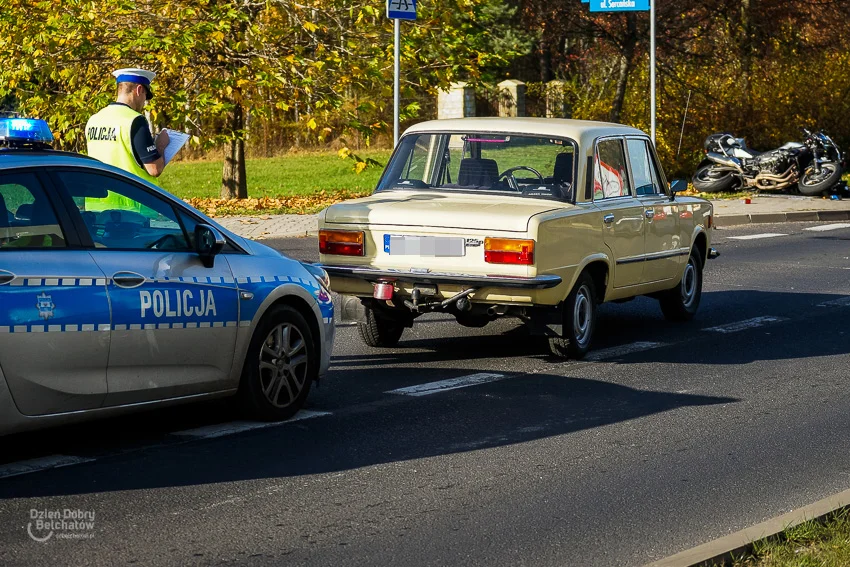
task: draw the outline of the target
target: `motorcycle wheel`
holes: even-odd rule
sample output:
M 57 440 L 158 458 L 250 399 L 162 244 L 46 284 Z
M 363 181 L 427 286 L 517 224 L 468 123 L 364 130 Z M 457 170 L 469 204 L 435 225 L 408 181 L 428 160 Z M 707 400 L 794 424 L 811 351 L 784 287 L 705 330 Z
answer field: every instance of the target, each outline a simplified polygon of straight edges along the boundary
M 741 185 L 741 180 L 733 171 L 721 168 L 712 162 L 708 164 L 699 166 L 694 175 L 691 182 L 698 191 L 706 193 L 712 193 L 732 191 L 739 189 Z
M 827 191 L 837 184 L 840 180 L 843 172 L 840 164 L 833 162 L 821 163 L 821 172 L 816 174 L 810 167 L 805 170 L 798 183 L 798 190 L 802 195 L 813 196 L 819 195 Z

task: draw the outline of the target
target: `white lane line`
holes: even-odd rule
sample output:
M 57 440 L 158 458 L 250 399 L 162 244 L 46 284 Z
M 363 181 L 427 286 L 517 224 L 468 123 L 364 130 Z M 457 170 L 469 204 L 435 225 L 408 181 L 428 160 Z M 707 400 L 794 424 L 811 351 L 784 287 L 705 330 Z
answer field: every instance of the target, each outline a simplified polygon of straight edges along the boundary
M 237 421 L 200 427 L 171 433 L 171 435 L 199 439 L 208 439 L 221 437 L 252 430 L 278 426 L 297 421 L 330 415 L 331 412 L 303 410 L 293 417 L 287 420 L 279 422 L 267 422 Z
M 836 230 L 841 229 L 850 228 L 850 223 L 836 223 L 824 225 L 805 228 L 803 230 L 816 232 L 820 232 Z
M 788 234 L 776 233 L 761 233 L 763 234 L 758 234 L 738 236 L 732 236 L 726 237 L 730 239 L 743 240 L 750 240 L 785 236 Z
M 816 306 L 820 307 L 842 307 L 850 305 L 850 296 L 844 296 L 837 299 L 826 301 L 821 303 Z
M 704 329 L 702 330 L 705 331 L 723 333 L 733 333 L 748 329 L 760 327 L 770 323 L 779 322 L 788 320 L 789 318 L 773 316 L 762 316 L 741 321 Z
M 89 458 L 61 455 L 52 455 L 48 456 L 10 463 L 0 466 L 0 478 L 3 478 L 33 473 L 45 470 L 88 462 L 94 461 L 94 458 Z
M 502 380 L 508 376 L 496 373 L 479 373 L 470 375 L 402 388 L 384 392 L 388 394 L 397 394 L 417 397 L 491 382 Z
M 610 358 L 615 358 L 630 354 L 649 350 L 663 346 L 667 346 L 663 343 L 657 342 L 644 342 L 640 341 L 634 343 L 616 346 L 594 351 L 585 356 L 584 360 L 589 361 L 597 361 Z

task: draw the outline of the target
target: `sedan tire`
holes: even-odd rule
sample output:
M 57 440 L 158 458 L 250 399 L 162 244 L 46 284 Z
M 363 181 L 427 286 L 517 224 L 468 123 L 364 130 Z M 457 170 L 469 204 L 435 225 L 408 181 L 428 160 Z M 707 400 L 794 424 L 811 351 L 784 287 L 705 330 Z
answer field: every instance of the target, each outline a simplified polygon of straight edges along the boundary
M 264 316 L 254 333 L 247 353 L 238 394 L 240 405 L 250 417 L 266 421 L 278 421 L 290 418 L 303 407 L 313 381 L 318 377 L 319 355 L 308 323 L 298 311 L 288 305 L 278 305 L 271 308 Z
M 595 326 L 598 302 L 596 296 L 596 287 L 592 278 L 587 272 L 583 272 L 580 276 L 573 289 L 563 304 L 563 312 L 562 335 L 558 337 L 549 337 L 549 344 L 551 353 L 559 358 L 581 359 L 590 349 Z
M 361 337 L 366 344 L 371 347 L 392 347 L 397 345 L 405 328 L 404 323 L 392 319 L 377 313 L 375 309 L 368 305 L 365 305 L 365 322 L 360 322 L 358 325 Z
M 681 281 L 677 286 L 661 294 L 659 300 L 661 309 L 666 319 L 673 321 L 690 321 L 695 315 L 700 303 L 703 280 L 703 265 L 701 257 L 696 250 L 692 250 Z

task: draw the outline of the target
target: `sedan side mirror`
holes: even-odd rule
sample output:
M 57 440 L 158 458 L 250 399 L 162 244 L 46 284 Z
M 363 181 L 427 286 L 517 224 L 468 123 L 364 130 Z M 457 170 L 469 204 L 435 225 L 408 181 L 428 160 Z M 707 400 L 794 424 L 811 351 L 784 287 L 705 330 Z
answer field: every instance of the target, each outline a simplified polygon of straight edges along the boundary
M 688 187 L 688 181 L 681 179 L 674 179 L 670 184 L 670 190 L 672 195 L 675 196 L 675 194 L 686 191 Z
M 214 268 L 215 256 L 221 252 L 226 242 L 224 236 L 212 226 L 205 224 L 198 224 L 195 228 L 195 248 L 205 268 Z

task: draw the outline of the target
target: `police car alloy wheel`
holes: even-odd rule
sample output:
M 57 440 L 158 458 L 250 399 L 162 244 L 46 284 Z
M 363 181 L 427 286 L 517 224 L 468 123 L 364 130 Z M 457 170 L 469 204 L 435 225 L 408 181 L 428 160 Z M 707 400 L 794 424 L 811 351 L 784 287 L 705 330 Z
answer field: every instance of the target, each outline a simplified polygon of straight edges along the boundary
M 269 311 L 257 327 L 247 354 L 239 393 L 244 409 L 253 417 L 264 420 L 282 420 L 292 416 L 304 405 L 312 382 L 316 379 L 319 365 L 318 354 L 311 330 L 303 316 L 291 306 L 279 305 Z

